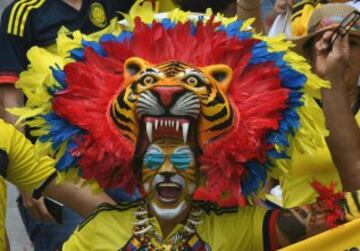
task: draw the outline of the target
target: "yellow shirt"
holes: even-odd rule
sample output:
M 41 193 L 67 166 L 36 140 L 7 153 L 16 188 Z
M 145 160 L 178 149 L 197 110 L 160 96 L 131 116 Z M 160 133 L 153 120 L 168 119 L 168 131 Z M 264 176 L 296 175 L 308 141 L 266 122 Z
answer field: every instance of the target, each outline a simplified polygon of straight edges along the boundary
M 54 172 L 55 172 L 53 160 L 47 157 L 43 157 L 37 161 L 35 159 L 34 146 L 25 137 L 23 134 L 18 131 L 11 125 L 0 119 L 0 201 L 1 205 L 0 214 L 0 251 L 5 249 L 5 236 L 4 231 L 5 227 L 6 205 L 6 187 L 5 180 L 8 180 L 22 190 L 32 192 L 32 190 L 36 188 Z
M 6 245 L 5 238 L 5 219 L 6 201 L 6 197 L 7 193 L 5 181 L 4 179 L 0 178 L 0 207 L 1 205 L 0 212 L 0 250 L 5 250 Z
M 310 183 L 315 179 L 325 184 L 330 184 L 330 182 L 336 182 L 338 191 L 342 190 L 341 183 L 337 169 L 333 163 L 328 147 L 321 148 L 313 156 L 302 154 L 295 150 L 292 156 L 291 167 L 291 173 L 290 174 L 279 179 L 281 187 L 283 191 L 283 207 L 288 208 L 305 205 L 314 202 L 317 195 L 313 188 L 311 187 Z M 355 118 L 360 126 L 360 113 L 357 113 Z
M 197 227 L 197 233 L 200 239 L 204 242 L 214 251 L 242 250 L 251 251 L 259 251 L 263 250 L 264 241 L 263 234 L 263 228 L 265 216 L 267 211 L 263 208 L 253 207 L 225 209 L 207 207 L 207 205 L 213 205 L 205 203 L 201 208 L 207 208 L 202 216 L 202 224 Z M 120 250 L 126 246 L 133 235 L 132 230 L 136 219 L 134 214 L 142 202 L 133 202 L 135 203 L 121 204 L 114 206 L 107 204 L 102 205 L 78 228 L 64 245 L 62 250 L 75 251 L 93 251 L 98 250 L 105 251 Z M 161 233 L 159 225 L 156 218 L 150 218 L 157 233 Z M 173 236 L 183 225 L 179 224 L 174 230 L 166 239 L 167 240 Z

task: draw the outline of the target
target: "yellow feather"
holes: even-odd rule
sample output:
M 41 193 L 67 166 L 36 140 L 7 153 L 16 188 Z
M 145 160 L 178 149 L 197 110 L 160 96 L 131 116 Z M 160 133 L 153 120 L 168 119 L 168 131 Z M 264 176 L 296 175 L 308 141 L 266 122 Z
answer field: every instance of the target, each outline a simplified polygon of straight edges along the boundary
M 251 27 L 254 22 L 255 22 L 255 18 L 250 18 L 246 20 L 243 23 L 241 28 L 239 29 L 242 31 L 252 30 L 252 27 Z M 235 20 L 233 21 L 236 21 L 236 17 L 231 18 Z
M 325 145 L 324 138 L 329 133 L 325 128 L 325 120 L 324 115 L 321 109 L 315 102 L 314 98 L 321 98 L 320 88 L 328 88 L 330 84 L 326 81 L 321 79 L 311 72 L 311 68 L 310 66 L 303 57 L 291 51 L 293 46 L 292 42 L 285 40 L 285 36 L 281 35 L 271 38 L 263 36 L 260 34 L 254 34 L 253 38 L 261 39 L 267 43 L 269 52 L 285 52 L 284 59 L 293 69 L 305 75 L 307 79 L 302 100 L 305 105 L 297 109 L 300 119 L 300 127 L 297 131 L 295 136 L 289 136 L 289 140 L 290 148 L 287 149 L 287 154 L 291 156 L 292 151 L 295 148 L 300 152 L 312 155 L 315 154 L 316 149 L 323 147 Z M 276 166 L 276 168 L 271 169 L 271 176 L 276 178 L 280 175 L 286 175 L 289 171 L 289 160 L 273 160 Z M 282 147 L 275 145 L 275 149 L 279 152 L 283 151 Z
M 135 17 L 140 17 L 143 22 L 149 24 L 151 24 L 154 19 L 154 15 L 155 15 L 154 11 L 152 8 L 152 3 L 149 1 L 137 0 L 133 5 L 130 10 L 129 12 L 129 16 L 133 19 L 135 19 Z
M 16 122 L 16 125 L 22 121 L 28 118 L 31 118 L 43 112 L 43 109 L 41 108 L 34 108 L 24 107 L 22 108 L 17 108 L 5 109 L 10 113 L 18 116 L 18 118 Z
M 90 186 L 90 187 L 94 194 L 95 193 L 99 193 L 103 191 L 102 188 L 101 188 L 96 180 L 92 179 L 92 180 L 83 181 L 85 182 L 81 185 L 84 186 Z
M 190 12 L 185 12 L 177 8 L 172 11 L 168 13 L 168 16 L 171 21 L 176 22 L 184 23 L 188 21 L 189 20 Z

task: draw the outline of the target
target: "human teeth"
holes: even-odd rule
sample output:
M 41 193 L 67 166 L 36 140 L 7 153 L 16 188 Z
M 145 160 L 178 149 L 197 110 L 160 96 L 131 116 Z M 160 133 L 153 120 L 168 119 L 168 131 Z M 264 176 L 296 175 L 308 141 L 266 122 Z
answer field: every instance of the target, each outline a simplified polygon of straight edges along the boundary
M 153 127 L 151 126 L 153 126 L 151 122 L 146 122 L 146 130 L 148 137 L 149 141 L 152 142 L 152 131 Z
M 161 120 L 160 121 L 160 126 L 163 126 L 163 122 L 165 121 Z
M 164 125 L 167 126 L 168 126 L 168 121 L 165 120 Z
M 164 184 L 160 184 L 159 187 L 166 187 L 164 188 L 169 187 L 174 187 L 178 188 L 181 187 L 177 184 L 171 183 L 166 183 Z
M 176 121 L 176 131 L 180 130 L 179 129 L 180 123 L 179 121 Z
M 188 142 L 187 141 L 187 138 L 189 126 L 189 124 L 190 123 L 186 122 L 182 124 L 182 128 L 183 138 L 184 143 Z
M 154 123 L 155 131 L 158 127 L 158 125 L 159 121 L 157 120 L 155 120 L 155 125 Z

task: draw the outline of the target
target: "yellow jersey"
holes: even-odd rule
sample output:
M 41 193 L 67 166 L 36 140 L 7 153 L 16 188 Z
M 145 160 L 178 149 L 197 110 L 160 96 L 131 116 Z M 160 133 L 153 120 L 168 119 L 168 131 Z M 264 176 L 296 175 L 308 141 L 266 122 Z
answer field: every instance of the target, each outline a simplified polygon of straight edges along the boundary
M 289 175 L 283 176 L 279 178 L 281 188 L 282 188 L 283 201 L 282 206 L 286 208 L 291 208 L 308 204 L 315 202 L 317 194 L 311 186 L 310 183 L 315 179 L 324 184 L 329 184 L 334 181 L 337 185 L 337 191 L 342 191 L 341 183 L 337 169 L 333 162 L 328 148 L 326 146 L 317 150 L 314 155 L 306 155 L 294 150 L 292 157 L 291 166 Z M 358 125 L 360 125 L 360 112 L 354 117 L 357 121 Z
M 35 159 L 35 155 L 34 148 L 30 141 L 27 140 L 23 134 L 15 129 L 15 127 L 0 119 L 0 201 L 1 205 L 0 212 L 0 250 L 5 250 L 5 231 L 6 203 L 6 188 L 5 179 L 16 185 L 20 190 L 31 192 L 36 188 L 53 173 L 55 172 L 54 161 L 50 158 L 46 157 L 40 158 L 37 162 Z
M 270 225 L 272 212 L 260 207 L 230 208 L 216 208 L 214 204 L 203 202 L 192 202 L 205 211 L 201 217 L 202 222 L 197 228 L 196 233 L 196 237 L 209 248 L 214 251 L 234 250 L 255 251 L 267 250 L 269 245 L 270 239 L 274 236 L 270 236 L 272 227 Z M 131 244 L 133 237 L 133 228 L 136 221 L 135 213 L 141 205 L 141 201 L 130 203 L 120 203 L 116 205 L 103 204 L 97 208 L 91 216 L 82 223 L 63 246 L 63 250 L 74 251 L 81 251 L 85 250 L 90 251 L 100 250 L 104 251 L 121 250 L 143 250 L 136 248 L 136 243 Z M 165 242 L 174 236 L 179 230 L 183 228 L 183 224 L 178 224 L 170 234 L 165 238 Z M 161 234 L 160 226 L 155 217 L 150 219 L 157 233 Z M 205 249 L 190 249 L 193 250 L 207 250 Z

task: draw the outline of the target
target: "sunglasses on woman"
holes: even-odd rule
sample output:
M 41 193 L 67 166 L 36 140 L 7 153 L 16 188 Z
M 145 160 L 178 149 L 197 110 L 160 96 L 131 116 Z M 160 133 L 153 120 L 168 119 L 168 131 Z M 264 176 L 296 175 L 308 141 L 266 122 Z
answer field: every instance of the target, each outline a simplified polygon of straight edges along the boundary
M 340 36 L 343 37 L 347 34 L 349 33 L 349 32 L 359 20 L 360 18 L 360 12 L 358 11 L 353 11 L 347 15 L 339 25 L 332 33 L 332 38 L 328 48 L 329 51 L 333 46 L 335 42 Z

